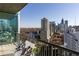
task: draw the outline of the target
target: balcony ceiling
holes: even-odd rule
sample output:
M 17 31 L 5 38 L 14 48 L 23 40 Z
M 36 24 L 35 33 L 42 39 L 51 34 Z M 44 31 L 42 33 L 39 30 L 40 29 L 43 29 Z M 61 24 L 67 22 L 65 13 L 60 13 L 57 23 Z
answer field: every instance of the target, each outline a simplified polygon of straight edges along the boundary
M 0 19 L 8 19 L 12 17 L 14 16 L 12 15 L 14 15 L 18 12 L 26 5 L 28 4 L 26 3 L 0 3 Z
M 14 14 L 21 10 L 27 3 L 0 3 L 0 12 L 2 12 Z

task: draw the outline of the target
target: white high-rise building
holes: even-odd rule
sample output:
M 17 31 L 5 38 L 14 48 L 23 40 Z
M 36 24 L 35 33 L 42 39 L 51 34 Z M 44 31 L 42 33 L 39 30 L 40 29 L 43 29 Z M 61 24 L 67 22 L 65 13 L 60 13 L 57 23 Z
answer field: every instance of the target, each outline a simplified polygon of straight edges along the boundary
M 42 40 L 49 41 L 48 39 L 50 38 L 50 32 L 49 23 L 48 19 L 44 18 L 42 19 L 41 20 L 41 32 L 40 36 Z
M 56 30 L 56 26 L 55 22 L 50 22 L 50 37 Z

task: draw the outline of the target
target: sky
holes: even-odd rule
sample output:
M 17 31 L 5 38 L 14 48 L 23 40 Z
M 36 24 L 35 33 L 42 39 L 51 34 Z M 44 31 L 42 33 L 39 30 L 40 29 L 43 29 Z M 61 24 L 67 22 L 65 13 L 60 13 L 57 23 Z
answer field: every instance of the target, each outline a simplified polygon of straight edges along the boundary
M 71 25 L 79 25 L 79 4 L 77 3 L 72 4 L 74 3 L 67 4 L 69 3 L 48 3 L 50 4 L 46 3 L 30 3 L 24 7 L 20 12 L 20 27 L 24 28 L 22 27 L 27 28 L 32 28 L 30 27 L 34 28 L 37 27 L 37 28 L 41 27 L 41 20 L 44 16 L 45 17 L 50 21 L 55 21 L 56 24 L 60 23 L 62 18 L 65 20 L 68 20 L 68 24 Z

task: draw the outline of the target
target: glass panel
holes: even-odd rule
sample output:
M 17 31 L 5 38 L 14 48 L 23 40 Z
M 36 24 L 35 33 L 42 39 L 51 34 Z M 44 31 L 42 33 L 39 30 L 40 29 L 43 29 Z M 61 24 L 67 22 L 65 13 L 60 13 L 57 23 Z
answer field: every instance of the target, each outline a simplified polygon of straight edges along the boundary
M 16 41 L 16 35 L 18 31 L 18 16 L 16 15 L 14 16 L 10 18 L 11 17 L 5 18 L 1 18 L 0 21 L 0 45 L 2 45 L 14 42 Z M 8 14 L 4 15 L 5 16 Z M 12 16 L 12 15 L 11 14 L 11 16 Z

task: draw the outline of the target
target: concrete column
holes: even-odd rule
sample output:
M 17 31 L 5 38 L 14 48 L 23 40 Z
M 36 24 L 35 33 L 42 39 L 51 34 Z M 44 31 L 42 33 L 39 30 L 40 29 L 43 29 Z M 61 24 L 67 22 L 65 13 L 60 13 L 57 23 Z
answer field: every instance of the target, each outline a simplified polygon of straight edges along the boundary
M 20 12 L 18 12 L 18 33 L 20 33 Z
M 17 14 L 18 26 L 18 30 L 16 38 L 17 39 L 17 43 L 19 46 L 20 42 L 20 12 L 17 13 Z

